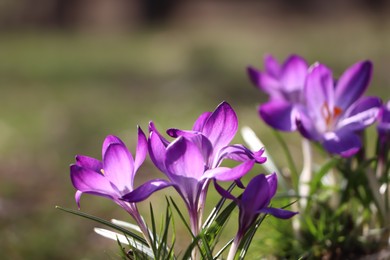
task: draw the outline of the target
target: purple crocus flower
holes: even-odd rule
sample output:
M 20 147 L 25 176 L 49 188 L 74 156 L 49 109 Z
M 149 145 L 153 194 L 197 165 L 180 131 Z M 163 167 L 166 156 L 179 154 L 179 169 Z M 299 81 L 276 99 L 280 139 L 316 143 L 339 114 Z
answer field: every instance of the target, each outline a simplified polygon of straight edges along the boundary
M 389 139 L 390 133 L 390 101 L 389 99 L 381 108 L 378 117 L 378 123 L 377 128 L 379 136 L 379 137 L 381 140 L 382 141 L 386 141 L 388 137 Z
M 381 107 L 378 117 L 378 122 L 377 129 L 378 133 L 377 148 L 377 158 L 378 162 L 377 163 L 376 174 L 378 178 L 380 178 L 388 173 L 386 173 L 386 165 L 388 158 L 390 143 L 390 100 Z
M 306 108 L 304 112 L 300 113 L 297 122 L 298 128 L 302 135 L 308 139 L 320 142 L 329 153 L 335 154 L 339 154 L 344 157 L 348 157 L 356 153 L 361 147 L 361 141 L 358 132 L 375 122 L 381 101 L 378 97 L 362 97 L 369 83 L 372 72 L 372 64 L 368 61 L 363 61 L 353 65 L 344 72 L 337 82 L 334 81 L 331 70 L 321 64 L 314 65 L 307 78 L 304 91 L 306 103 Z
M 77 203 L 80 207 L 80 198 L 83 193 L 91 194 L 108 198 L 112 200 L 128 212 L 134 219 L 144 233 L 145 238 L 148 240 L 147 228 L 142 218 L 139 213 L 135 203 L 131 203 L 121 200 L 121 197 L 133 190 L 134 178 L 137 171 L 145 159 L 147 152 L 147 140 L 141 128 L 138 128 L 138 141 L 135 160 L 128 150 L 126 146 L 118 137 L 111 135 L 107 136 L 103 143 L 102 154 L 102 161 L 86 156 L 80 155 L 76 156 L 76 163 L 70 166 L 70 175 L 73 186 L 77 189 L 75 197 Z M 155 186 L 159 186 L 159 180 L 155 180 Z
M 267 55 L 264 60 L 265 66 L 265 70 L 262 72 L 252 67 L 247 67 L 248 74 L 253 84 L 261 90 L 268 94 L 270 98 L 269 101 L 259 106 L 258 111 L 260 116 L 267 124 L 276 129 L 284 131 L 292 131 L 296 130 L 296 124 L 295 122 L 296 114 L 301 110 L 304 103 L 303 92 L 308 72 L 308 64 L 302 57 L 295 55 L 291 55 L 281 66 L 271 55 Z
M 237 198 L 217 184 L 217 182 L 214 182 L 217 191 L 224 197 L 233 200 L 237 203 L 239 210 L 239 225 L 237 233 L 230 250 L 228 259 L 233 259 L 242 238 L 261 213 L 270 214 L 278 218 L 285 219 L 291 218 L 293 216 L 298 213 L 282 209 L 270 207 L 269 206 L 271 200 L 275 195 L 277 188 L 277 177 L 276 173 L 268 175 L 260 174 L 254 177 L 248 184 L 241 196 Z
M 232 140 L 237 129 L 237 119 L 233 110 L 225 101 L 213 113 L 207 112 L 201 115 L 199 119 L 195 122 L 194 129 L 190 131 L 186 131 L 174 129 L 167 130 L 171 135 L 177 138 L 171 143 L 167 140 L 158 132 L 153 123 L 150 124 L 149 153 L 152 160 L 157 167 L 168 177 L 169 181 L 161 185 L 172 186 L 176 189 L 183 199 L 189 212 L 192 230 L 195 236 L 199 231 L 208 186 L 210 179 L 216 179 L 220 181 L 231 181 L 239 179 L 251 169 L 255 162 L 264 162 L 267 158 L 261 157 L 263 150 L 253 153 L 246 148 L 240 145 L 228 146 L 228 143 Z M 138 201 L 141 195 L 147 196 L 154 192 L 153 188 L 148 188 L 150 184 L 145 184 L 127 195 L 123 196 L 124 200 L 135 202 Z M 231 168 L 219 166 L 224 158 L 228 158 L 242 162 L 238 166 Z
M 230 159 L 242 162 L 249 160 L 254 160 L 258 163 L 263 163 L 267 160 L 263 156 L 264 150 L 262 147 L 259 151 L 253 152 L 246 147 L 240 144 L 230 145 L 231 140 L 232 141 L 238 130 L 238 119 L 236 114 L 232 107 L 228 103 L 224 101 L 216 108 L 214 112 L 206 112 L 201 114 L 195 122 L 191 131 L 190 130 L 168 129 L 167 132 L 170 136 L 175 138 L 179 136 L 183 136 L 190 139 L 197 144 L 199 148 L 205 156 L 207 168 L 214 168 L 219 166 L 224 159 Z

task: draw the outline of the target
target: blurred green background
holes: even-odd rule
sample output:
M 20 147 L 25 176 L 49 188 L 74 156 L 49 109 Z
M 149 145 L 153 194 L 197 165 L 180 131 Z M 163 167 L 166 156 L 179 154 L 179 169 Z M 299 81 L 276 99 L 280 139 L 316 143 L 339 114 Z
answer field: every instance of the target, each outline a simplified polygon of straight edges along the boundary
M 353 63 L 364 58 L 374 61 L 374 76 L 368 93 L 372 95 L 379 95 L 385 100 L 390 99 L 390 30 L 389 7 L 386 1 L 304 1 L 185 1 L 65 0 L 3 0 L 0 4 L 0 259 L 116 259 L 118 249 L 116 243 L 100 237 L 91 231 L 96 224 L 55 209 L 56 205 L 75 209 L 74 191 L 69 178 L 69 166 L 77 153 L 99 158 L 102 141 L 107 134 L 116 134 L 124 140 L 134 152 L 137 124 L 147 131 L 148 122 L 152 119 L 161 130 L 171 127 L 188 129 L 200 113 L 213 110 L 223 100 L 228 101 L 238 113 L 240 126 L 248 125 L 256 131 L 280 166 L 285 165 L 281 150 L 267 127 L 257 118 L 256 106 L 267 98 L 250 84 L 245 69 L 248 64 L 263 68 L 263 55 L 270 52 L 281 61 L 292 53 L 303 55 L 310 64 L 318 60 L 334 69 L 336 76 Z M 130 221 L 126 213 L 106 199 L 85 195 L 80 202 L 82 211 L 107 219 L 115 218 Z M 153 176 L 162 176 L 152 166 L 149 158 L 139 172 L 137 183 Z M 295 134 L 289 134 L 291 148 L 299 151 L 300 147 Z M 157 195 L 149 200 L 158 204 L 162 197 Z M 147 212 L 148 201 L 141 204 L 143 212 Z M 238 134 L 235 142 L 243 142 Z

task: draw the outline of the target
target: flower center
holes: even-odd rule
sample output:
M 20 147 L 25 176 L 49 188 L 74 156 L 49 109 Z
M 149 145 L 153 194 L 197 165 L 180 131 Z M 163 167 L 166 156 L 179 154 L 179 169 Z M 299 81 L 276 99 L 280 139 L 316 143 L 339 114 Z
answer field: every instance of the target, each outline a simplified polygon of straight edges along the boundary
M 100 169 L 100 172 L 104 175 L 105 174 L 104 169 Z
M 321 108 L 321 112 L 326 124 L 327 128 L 329 128 L 333 125 L 336 120 L 341 114 L 343 112 L 341 108 L 336 106 L 331 109 L 326 101 L 324 103 Z

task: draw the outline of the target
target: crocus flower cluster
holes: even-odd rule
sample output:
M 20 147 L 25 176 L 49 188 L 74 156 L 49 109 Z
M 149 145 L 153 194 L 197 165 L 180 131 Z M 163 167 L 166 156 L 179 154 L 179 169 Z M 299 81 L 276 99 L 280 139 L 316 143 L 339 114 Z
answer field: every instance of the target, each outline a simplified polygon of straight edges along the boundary
M 297 130 L 306 138 L 321 143 L 325 150 L 332 154 L 339 154 L 344 157 L 348 157 L 356 153 L 361 148 L 362 144 L 358 133 L 375 122 L 382 101 L 376 97 L 367 97 L 363 96 L 370 82 L 372 71 L 372 65 L 370 61 L 357 62 L 346 70 L 338 80 L 334 79 L 332 71 L 323 64 L 316 63 L 309 67 L 303 58 L 293 55 L 287 59 L 285 63 L 280 66 L 275 59 L 270 56 L 265 57 L 265 71 L 261 72 L 252 67 L 248 67 L 248 73 L 253 83 L 270 96 L 270 101 L 259 106 L 259 114 L 265 122 L 275 129 L 285 131 L 293 131 Z
M 77 189 L 76 200 L 78 206 L 82 192 L 109 198 L 126 210 L 136 221 L 147 239 L 148 231 L 143 219 L 138 212 L 136 203 L 144 200 L 157 191 L 167 187 L 173 187 L 181 196 L 189 213 L 191 228 L 194 235 L 198 234 L 201 228 L 203 211 L 208 187 L 211 181 L 235 181 L 243 188 L 240 178 L 251 170 L 255 163 L 264 163 L 267 159 L 263 156 L 264 148 L 254 152 L 239 144 L 230 144 L 238 129 L 238 120 L 235 112 L 227 102 L 223 102 L 212 112 L 206 112 L 200 115 L 191 130 L 168 129 L 167 134 L 173 139 L 169 142 L 156 128 L 152 121 L 149 125 L 149 139 L 138 127 L 138 141 L 135 160 L 125 145 L 118 137 L 108 135 L 103 144 L 103 161 L 80 155 L 76 157 L 76 163 L 70 166 L 72 184 Z M 267 178 L 261 175 L 250 182 L 241 199 L 236 199 L 240 212 L 240 228 L 239 232 L 240 236 L 248 229 L 260 212 L 269 213 L 282 218 L 292 217 L 293 213 L 285 215 L 283 210 L 278 210 L 267 207 L 276 190 L 276 179 L 275 174 Z M 148 181 L 136 188 L 133 187 L 135 174 L 145 159 L 148 152 L 155 166 L 167 177 L 163 179 L 153 179 Z M 231 168 L 220 165 L 226 158 L 237 162 L 236 166 Z
M 215 186 L 218 192 L 224 197 L 235 201 L 239 208 L 239 227 L 228 257 L 228 259 L 233 259 L 241 240 L 247 231 L 256 220 L 261 213 L 270 214 L 278 218 L 287 219 L 298 213 L 278 208 L 269 207 L 270 202 L 276 193 L 277 187 L 277 177 L 276 173 L 274 173 L 266 176 L 263 174 L 258 175 L 251 180 L 245 190 L 239 198 L 235 197 L 229 192 L 225 190 L 215 182 Z
M 237 132 L 238 124 L 237 116 L 234 111 L 228 103 L 222 102 L 213 113 L 209 112 L 203 113 L 196 121 L 192 130 L 188 130 L 168 129 L 168 134 L 175 138 L 171 143 L 158 132 L 153 123 L 150 123 L 150 136 L 148 141 L 150 157 L 159 170 L 163 172 L 169 180 L 160 185 L 172 186 L 176 189 L 183 199 L 189 212 L 192 230 L 195 235 L 199 231 L 208 185 L 210 180 L 215 179 L 221 181 L 231 181 L 238 180 L 252 168 L 255 162 L 262 163 L 267 159 L 262 156 L 264 150 L 262 149 L 256 152 L 252 152 L 242 145 L 229 145 Z M 125 195 L 123 199 L 128 201 L 135 202 L 140 201 L 139 196 L 148 196 L 155 191 L 149 187 L 149 182 L 136 190 Z M 231 168 L 220 166 L 222 161 L 227 158 L 241 162 L 238 166 Z M 151 192 L 146 195 L 146 190 Z

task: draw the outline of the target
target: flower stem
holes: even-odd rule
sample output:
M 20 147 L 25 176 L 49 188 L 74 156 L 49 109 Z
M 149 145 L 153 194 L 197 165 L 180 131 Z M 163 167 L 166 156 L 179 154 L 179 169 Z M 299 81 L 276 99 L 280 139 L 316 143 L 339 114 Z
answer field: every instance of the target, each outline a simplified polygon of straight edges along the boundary
M 242 235 L 237 234 L 233 241 L 229 251 L 227 260 L 234 260 L 234 258 L 237 252 L 239 244 L 240 244 L 242 237 Z
M 298 193 L 300 197 L 300 209 L 305 210 L 307 203 L 308 197 L 310 193 L 310 184 L 309 184 L 312 178 L 312 155 L 310 142 L 306 139 L 302 139 L 303 164 L 303 168 L 301 173 L 299 177 Z

